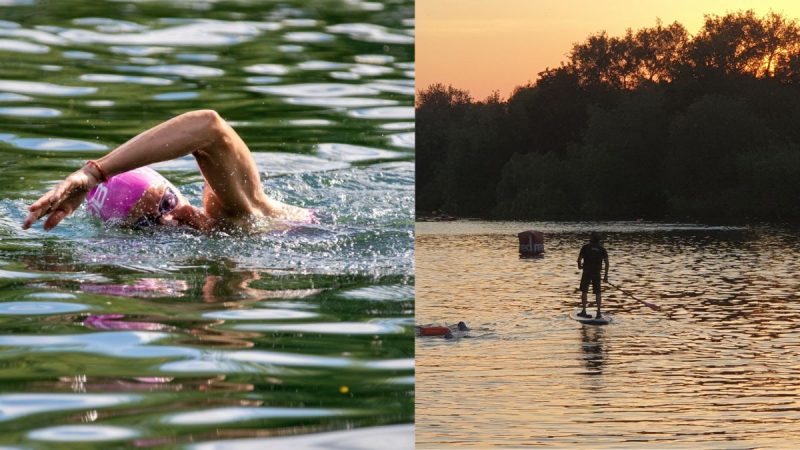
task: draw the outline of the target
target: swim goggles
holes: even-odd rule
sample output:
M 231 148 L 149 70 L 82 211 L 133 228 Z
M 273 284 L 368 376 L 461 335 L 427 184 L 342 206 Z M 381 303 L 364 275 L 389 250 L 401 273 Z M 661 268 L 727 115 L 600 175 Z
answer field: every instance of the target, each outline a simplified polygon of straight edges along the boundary
M 133 225 L 134 228 L 139 229 L 150 227 L 156 225 L 161 217 L 173 211 L 178 206 L 178 197 L 171 187 L 167 187 L 159 202 L 157 215 L 145 215 L 138 219 Z

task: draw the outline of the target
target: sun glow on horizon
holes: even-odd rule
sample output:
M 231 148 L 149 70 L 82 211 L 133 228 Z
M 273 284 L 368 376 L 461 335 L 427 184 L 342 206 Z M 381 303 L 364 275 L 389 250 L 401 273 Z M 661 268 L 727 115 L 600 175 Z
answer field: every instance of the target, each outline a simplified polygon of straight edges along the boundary
M 760 18 L 772 11 L 789 20 L 800 19 L 800 2 L 781 1 L 759 2 L 732 0 L 657 0 L 646 2 L 623 0 L 600 2 L 565 0 L 558 2 L 535 0 L 505 0 L 490 2 L 483 0 L 418 0 L 416 4 L 416 73 L 418 91 L 438 82 L 469 91 L 475 99 L 484 99 L 496 90 L 505 98 L 517 87 L 536 81 L 538 74 L 548 68 L 558 67 L 568 56 L 573 44 L 584 41 L 588 36 L 604 31 L 611 37 L 622 36 L 629 27 L 634 31 L 646 27 L 653 27 L 659 19 L 666 25 L 678 21 L 692 36 L 699 31 L 706 15 L 723 15 L 731 12 L 753 10 Z

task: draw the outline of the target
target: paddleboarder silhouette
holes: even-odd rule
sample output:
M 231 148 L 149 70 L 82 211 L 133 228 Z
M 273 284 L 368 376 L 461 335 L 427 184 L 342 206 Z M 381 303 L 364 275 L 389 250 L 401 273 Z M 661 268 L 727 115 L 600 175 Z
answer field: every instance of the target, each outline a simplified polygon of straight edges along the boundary
M 596 314 L 595 318 L 599 319 L 602 317 L 601 312 L 601 274 L 603 266 L 605 267 L 603 281 L 608 282 L 609 259 L 606 249 L 602 246 L 600 234 L 596 232 L 592 232 L 590 236 L 590 242 L 582 247 L 577 260 L 578 268 L 583 270 L 580 283 L 582 311 L 577 316 L 584 317 L 591 317 L 586 311 L 588 291 L 588 287 L 590 282 L 595 295 L 596 307 Z

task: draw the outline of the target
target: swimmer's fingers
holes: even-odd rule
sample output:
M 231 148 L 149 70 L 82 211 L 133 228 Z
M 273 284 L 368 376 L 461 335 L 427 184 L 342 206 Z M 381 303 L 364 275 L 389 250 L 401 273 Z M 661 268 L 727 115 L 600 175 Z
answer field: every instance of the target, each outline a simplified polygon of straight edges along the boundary
M 49 216 L 45 222 L 43 227 L 47 232 L 56 226 L 66 217 L 74 212 L 80 204 L 82 202 L 83 196 L 73 196 L 62 202 Z
M 50 205 L 53 203 L 55 188 L 41 197 L 36 201 L 28 208 L 31 213 L 41 210 L 46 210 L 45 207 Z
M 30 213 L 23 223 L 23 229 L 27 229 L 42 217 L 46 215 L 51 214 L 48 218 L 45 227 L 46 230 L 52 229 L 56 225 L 65 217 L 70 214 L 79 206 L 86 194 L 83 190 L 75 188 L 74 184 L 66 181 L 60 184 L 32 204 L 29 208 Z M 58 215 L 54 213 L 60 211 Z M 48 228 L 47 224 L 52 224 Z
M 23 223 L 22 229 L 28 229 L 31 225 L 37 221 L 49 211 L 51 206 L 51 198 L 52 191 L 51 191 L 32 204 L 29 208 L 29 214 Z
M 85 194 L 89 189 L 88 178 L 81 170 L 72 174 L 44 195 L 30 206 L 29 210 L 33 212 L 47 206 L 43 214 L 47 214 L 48 211 L 56 208 L 63 202 L 68 200 L 71 196 Z
M 62 209 L 58 209 L 50 214 L 43 226 L 45 231 L 49 231 L 61 222 L 69 213 Z

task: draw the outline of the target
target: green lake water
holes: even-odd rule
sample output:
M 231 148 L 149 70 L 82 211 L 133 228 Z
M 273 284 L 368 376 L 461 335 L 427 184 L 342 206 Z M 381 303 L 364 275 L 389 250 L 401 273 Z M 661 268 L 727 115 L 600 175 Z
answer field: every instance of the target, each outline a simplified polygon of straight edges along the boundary
M 163 1 L 119 2 L 0 1 L 0 257 L 0 444 L 20 448 L 328 448 L 414 448 L 414 220 L 414 17 L 413 2 L 317 1 L 249 2 Z M 247 142 L 262 173 L 265 192 L 276 199 L 316 210 L 321 223 L 256 236 L 204 235 L 180 229 L 132 231 L 102 227 L 81 210 L 50 232 L 20 229 L 28 205 L 69 173 L 148 128 L 181 113 L 200 108 L 216 109 Z M 155 165 L 196 205 L 201 204 L 202 178 L 192 158 Z

